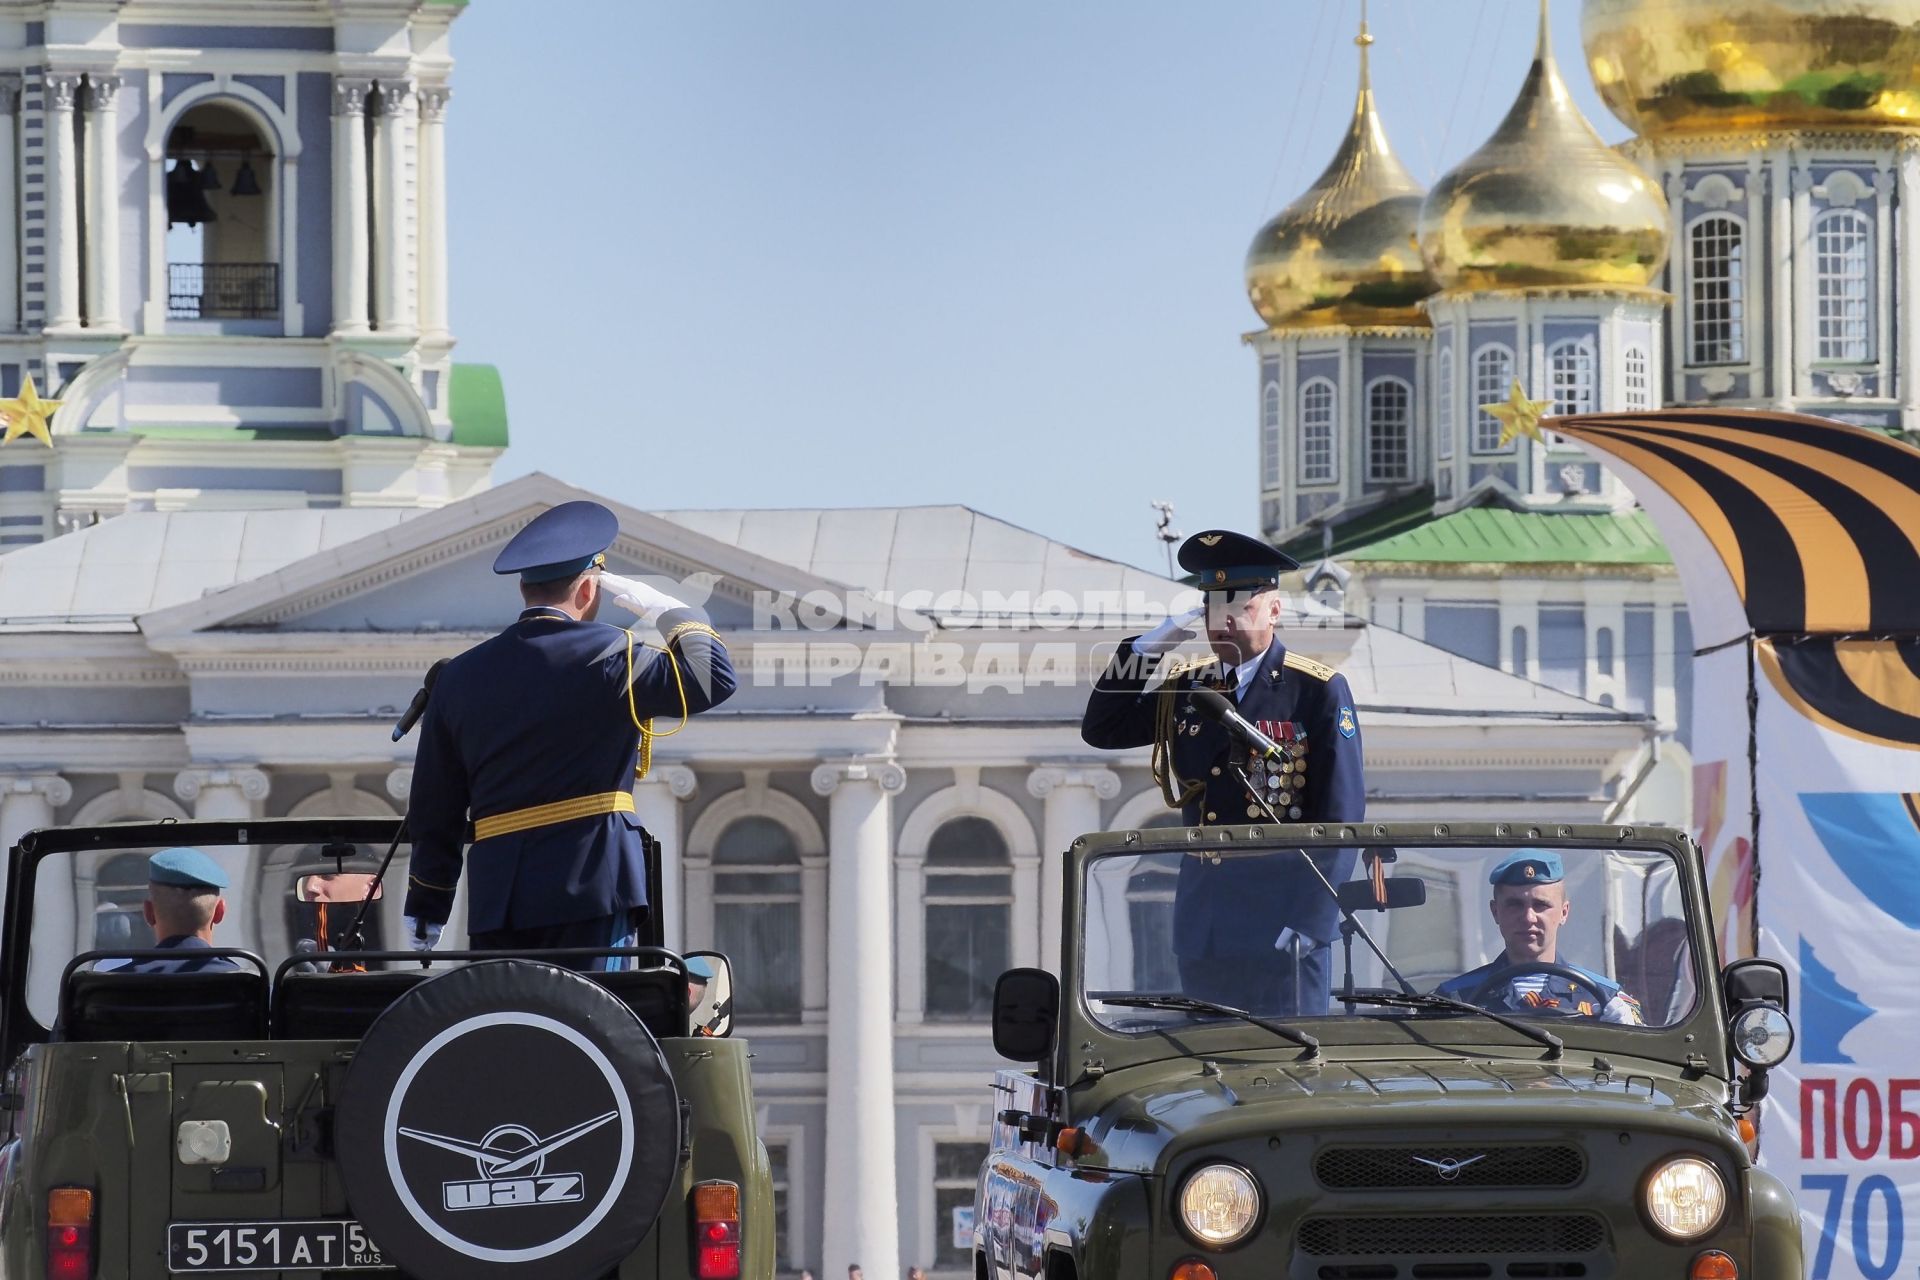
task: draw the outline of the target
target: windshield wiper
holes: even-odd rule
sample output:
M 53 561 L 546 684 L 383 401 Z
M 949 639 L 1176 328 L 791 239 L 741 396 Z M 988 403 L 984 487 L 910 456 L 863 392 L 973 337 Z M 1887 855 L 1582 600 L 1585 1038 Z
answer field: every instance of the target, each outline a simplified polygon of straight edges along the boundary
M 1334 993 L 1334 998 L 1343 1002 L 1429 1009 L 1445 1009 L 1482 1015 L 1538 1041 L 1550 1049 L 1549 1058 L 1559 1058 L 1562 1054 L 1565 1044 L 1560 1037 L 1541 1027 L 1468 1002 L 1437 994 L 1413 992 L 1397 992 L 1386 989 L 1363 988 Z
M 1210 1012 L 1240 1019 L 1267 1030 L 1308 1050 L 1308 1057 L 1319 1056 L 1319 1042 L 1317 1038 L 1285 1025 L 1234 1007 L 1184 995 L 1168 993 L 1158 994 L 1102 995 L 1093 997 L 1105 1003 L 1120 1006 Z

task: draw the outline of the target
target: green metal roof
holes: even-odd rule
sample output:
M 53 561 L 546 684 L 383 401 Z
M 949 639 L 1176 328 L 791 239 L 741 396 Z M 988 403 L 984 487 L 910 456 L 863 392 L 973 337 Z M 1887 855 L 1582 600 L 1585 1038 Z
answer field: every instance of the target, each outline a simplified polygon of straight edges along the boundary
M 1279 549 L 1306 565 L 1328 554 L 1339 556 L 1415 527 L 1431 518 L 1433 491 L 1430 486 L 1423 486 L 1404 496 L 1394 499 L 1334 526 L 1332 543 L 1323 550 L 1323 532 L 1315 529 L 1280 545 Z
M 1471 563 L 1665 565 L 1673 562 L 1646 512 L 1595 514 L 1533 512 L 1484 507 L 1463 510 L 1429 521 L 1351 553 L 1351 560 L 1374 562 Z
M 448 412 L 453 424 L 452 440 L 454 444 L 503 448 L 508 444 L 508 419 L 502 379 L 498 369 L 493 365 L 456 363 L 452 366 L 448 392 Z

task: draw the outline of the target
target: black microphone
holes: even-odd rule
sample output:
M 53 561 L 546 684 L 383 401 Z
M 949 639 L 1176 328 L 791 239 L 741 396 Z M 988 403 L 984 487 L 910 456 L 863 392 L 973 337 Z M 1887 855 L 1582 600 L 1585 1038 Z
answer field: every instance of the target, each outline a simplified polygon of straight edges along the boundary
M 424 714 L 432 689 L 448 659 L 443 658 L 433 663 L 425 675 L 422 687 L 417 691 L 405 712 L 392 730 L 392 741 L 398 742 L 411 730 Z
M 1202 688 L 1190 690 L 1190 699 L 1203 715 L 1220 724 L 1265 759 L 1274 760 L 1286 758 L 1283 749 L 1254 725 L 1243 717 L 1226 697 L 1215 690 Z

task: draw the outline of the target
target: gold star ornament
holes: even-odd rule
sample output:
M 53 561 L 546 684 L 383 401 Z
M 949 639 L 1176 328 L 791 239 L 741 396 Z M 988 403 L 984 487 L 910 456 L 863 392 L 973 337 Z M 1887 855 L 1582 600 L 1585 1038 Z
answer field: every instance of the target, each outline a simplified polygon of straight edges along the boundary
M 5 434 L 0 439 L 0 444 L 7 444 L 21 436 L 32 436 L 51 448 L 53 444 L 48 420 L 61 405 L 61 401 L 43 399 L 39 396 L 32 375 L 28 374 L 18 396 L 0 400 L 0 418 L 5 424 Z
M 1481 410 L 1491 415 L 1500 422 L 1502 427 L 1499 444 L 1503 447 L 1518 436 L 1524 435 L 1538 442 L 1544 442 L 1540 421 L 1553 404 L 1551 400 L 1535 401 L 1529 400 L 1520 381 L 1516 378 L 1512 383 L 1508 399 L 1504 402 L 1481 406 Z

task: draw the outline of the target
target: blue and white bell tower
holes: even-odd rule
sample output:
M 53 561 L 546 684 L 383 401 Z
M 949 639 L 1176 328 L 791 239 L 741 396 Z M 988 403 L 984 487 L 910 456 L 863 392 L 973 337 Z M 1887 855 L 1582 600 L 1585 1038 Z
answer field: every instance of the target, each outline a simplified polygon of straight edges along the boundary
M 17 396 L 30 376 L 39 395 L 57 401 L 49 444 L 23 435 L 0 447 L 0 552 L 129 510 L 440 506 L 486 486 L 506 435 L 499 379 L 488 367 L 454 365 L 447 304 L 445 123 L 450 94 L 449 32 L 461 0 L 362 0 L 354 5 L 272 4 L 195 9 L 142 0 L 113 4 L 59 0 L 0 16 L 0 395 Z

